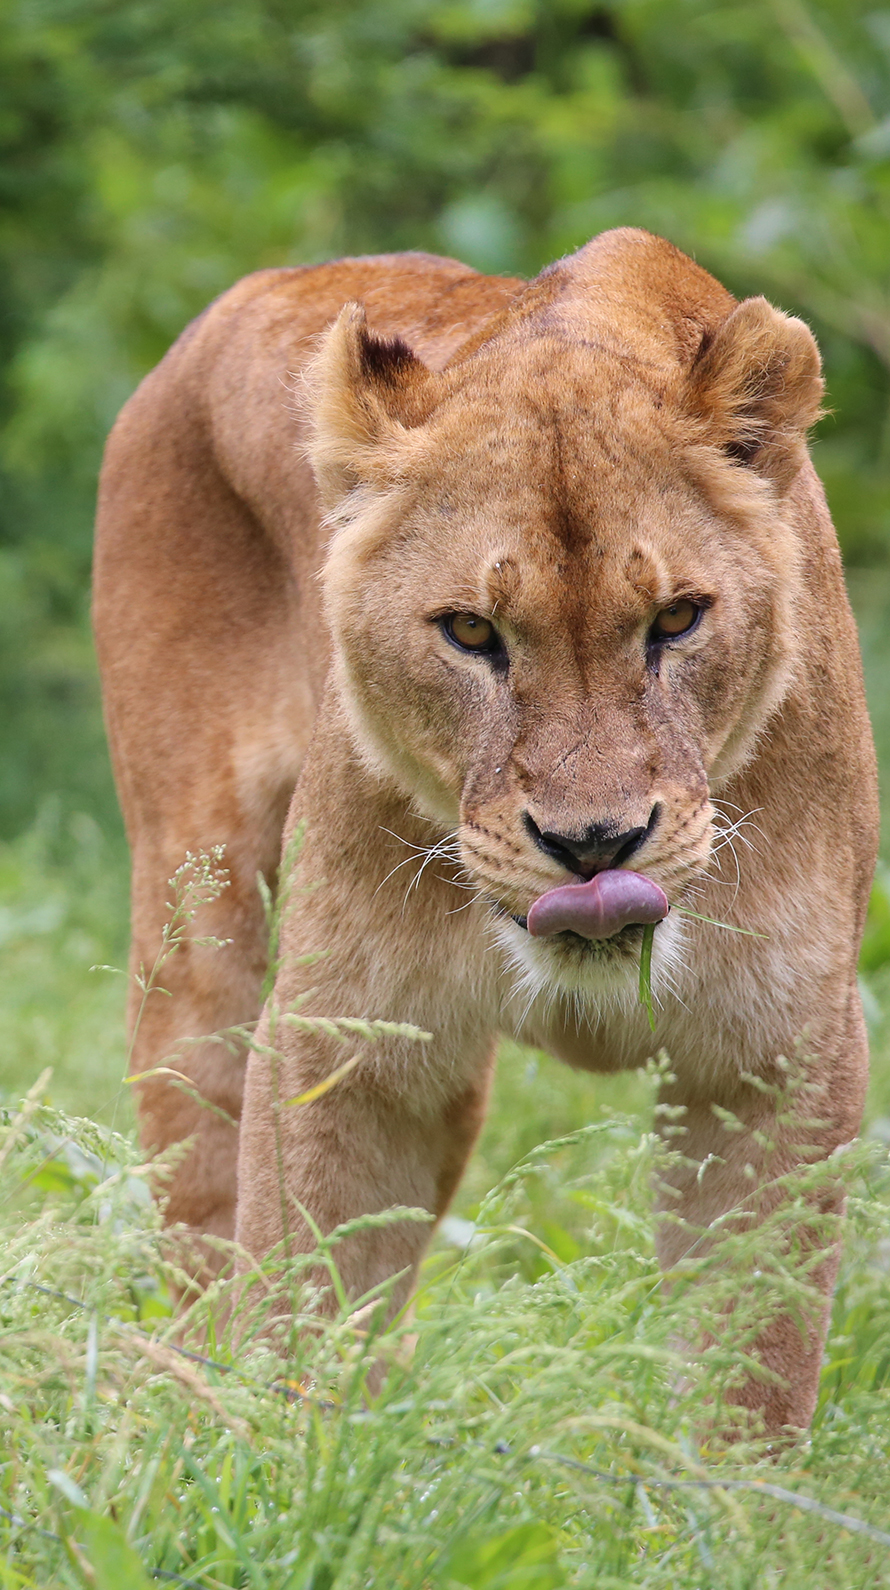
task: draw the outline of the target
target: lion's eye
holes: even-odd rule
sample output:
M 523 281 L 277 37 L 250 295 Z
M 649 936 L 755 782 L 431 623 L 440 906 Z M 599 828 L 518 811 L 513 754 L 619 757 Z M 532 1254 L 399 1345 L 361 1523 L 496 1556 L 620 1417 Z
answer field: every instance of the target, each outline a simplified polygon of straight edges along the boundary
M 663 609 L 656 616 L 650 634 L 652 640 L 668 639 L 677 637 L 686 633 L 693 628 L 702 610 L 699 606 L 690 600 L 684 598 Z
M 470 613 L 448 614 L 442 621 L 442 626 L 447 637 L 453 644 L 466 651 L 489 654 L 501 651 L 501 642 L 493 624 L 485 618 Z

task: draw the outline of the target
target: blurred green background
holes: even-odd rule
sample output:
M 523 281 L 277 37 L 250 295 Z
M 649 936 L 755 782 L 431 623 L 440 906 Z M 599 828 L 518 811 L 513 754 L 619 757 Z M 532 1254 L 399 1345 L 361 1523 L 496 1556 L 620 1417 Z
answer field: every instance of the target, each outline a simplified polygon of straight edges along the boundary
M 101 1077 L 120 1064 L 120 988 L 84 971 L 90 960 L 121 959 L 126 939 L 126 863 L 103 739 L 88 624 L 91 511 L 102 440 L 122 401 L 193 315 L 246 271 L 272 264 L 314 262 L 333 255 L 417 247 L 455 254 L 486 270 L 530 273 L 606 226 L 635 222 L 669 236 L 741 295 L 761 292 L 810 321 L 824 350 L 831 409 L 814 444 L 850 571 L 880 744 L 890 752 L 890 334 L 890 10 L 856 0 L 609 0 L 62 0 L 0 0 L 0 735 L 0 947 L 0 1001 L 4 1014 L 0 1082 L 29 1081 L 42 1061 L 54 1061 L 65 1101 L 98 1108 Z M 890 935 L 890 894 L 881 883 L 867 951 L 870 1009 L 880 1051 Z

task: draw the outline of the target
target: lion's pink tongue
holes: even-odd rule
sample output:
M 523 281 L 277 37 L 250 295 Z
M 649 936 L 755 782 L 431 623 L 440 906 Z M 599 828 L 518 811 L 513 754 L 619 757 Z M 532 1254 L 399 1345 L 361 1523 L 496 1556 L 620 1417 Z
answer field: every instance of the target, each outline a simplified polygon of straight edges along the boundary
M 643 875 L 620 868 L 602 872 L 586 882 L 559 886 L 547 892 L 534 901 L 528 912 L 527 927 L 531 936 L 546 936 L 569 930 L 587 939 L 607 939 L 629 924 L 655 924 L 668 915 L 669 905 L 666 895 L 658 885 Z

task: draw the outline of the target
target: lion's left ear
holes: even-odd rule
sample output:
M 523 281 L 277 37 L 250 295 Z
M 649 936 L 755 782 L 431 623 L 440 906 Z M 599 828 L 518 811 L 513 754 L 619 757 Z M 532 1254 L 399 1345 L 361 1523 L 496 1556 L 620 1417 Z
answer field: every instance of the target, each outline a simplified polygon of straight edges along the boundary
M 786 489 L 801 466 L 806 452 L 806 433 L 819 416 L 824 387 L 819 352 L 811 332 L 801 320 L 776 311 L 762 296 L 742 301 L 713 334 L 705 334 L 688 376 L 687 401 L 693 413 L 704 422 L 709 439 L 732 459 L 770 479 L 780 491 Z
M 325 509 L 330 509 L 358 484 L 386 476 L 387 453 L 407 429 L 422 423 L 434 409 L 437 378 L 399 337 L 383 338 L 369 331 L 363 304 L 348 302 L 330 329 L 307 373 L 312 435 L 310 457 Z

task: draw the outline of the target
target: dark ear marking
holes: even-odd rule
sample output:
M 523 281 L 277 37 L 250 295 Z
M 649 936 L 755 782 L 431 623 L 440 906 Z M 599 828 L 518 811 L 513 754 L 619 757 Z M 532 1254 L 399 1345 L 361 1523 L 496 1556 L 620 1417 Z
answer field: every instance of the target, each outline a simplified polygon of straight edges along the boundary
M 739 438 L 725 443 L 722 450 L 733 462 L 746 466 L 751 465 L 760 449 L 761 442 L 752 438 L 746 439 Z
M 388 337 L 368 330 L 364 305 L 349 301 L 331 325 L 307 373 L 312 435 L 310 456 L 324 507 L 329 511 L 360 483 L 391 481 L 397 477 L 398 466 L 394 449 L 404 440 L 406 431 L 425 422 L 435 407 L 440 381 L 399 335 Z
M 359 352 L 362 375 L 369 381 L 381 382 L 391 387 L 397 387 L 408 373 L 420 363 L 406 342 L 399 336 L 388 338 L 379 337 L 362 326 L 360 335 Z
M 691 368 L 694 370 L 707 353 L 713 342 L 715 337 L 715 329 L 711 327 L 706 327 L 702 334 L 699 345 L 694 355 Z

